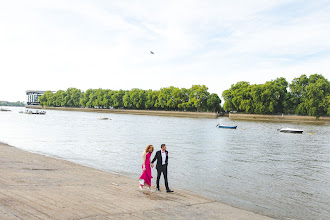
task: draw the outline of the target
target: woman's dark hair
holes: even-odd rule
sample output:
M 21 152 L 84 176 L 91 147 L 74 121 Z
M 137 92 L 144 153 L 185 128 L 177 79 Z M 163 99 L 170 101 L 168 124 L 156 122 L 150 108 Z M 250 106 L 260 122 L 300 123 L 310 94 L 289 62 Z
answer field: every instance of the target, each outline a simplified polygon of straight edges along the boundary
M 161 148 L 167 145 L 165 144 L 161 144 Z

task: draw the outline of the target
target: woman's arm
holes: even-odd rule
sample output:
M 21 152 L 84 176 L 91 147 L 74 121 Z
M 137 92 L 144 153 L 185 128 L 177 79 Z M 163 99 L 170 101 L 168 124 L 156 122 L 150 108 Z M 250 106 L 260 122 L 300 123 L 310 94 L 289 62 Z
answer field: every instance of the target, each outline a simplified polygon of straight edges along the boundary
M 146 170 L 145 162 L 146 160 L 146 152 L 144 152 L 143 155 L 143 170 Z

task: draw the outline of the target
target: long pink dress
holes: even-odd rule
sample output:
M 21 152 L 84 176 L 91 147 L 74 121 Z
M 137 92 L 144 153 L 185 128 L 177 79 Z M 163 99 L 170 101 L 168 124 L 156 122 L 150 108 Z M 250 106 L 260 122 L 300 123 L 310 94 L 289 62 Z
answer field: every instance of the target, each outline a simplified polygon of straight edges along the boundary
M 150 187 L 151 185 L 151 179 L 153 178 L 151 174 L 150 159 L 151 155 L 150 151 L 146 156 L 145 167 L 146 165 L 146 169 L 147 170 L 143 171 L 143 164 L 142 167 L 142 174 L 140 178 L 139 177 L 139 181 L 141 185 L 148 184 Z

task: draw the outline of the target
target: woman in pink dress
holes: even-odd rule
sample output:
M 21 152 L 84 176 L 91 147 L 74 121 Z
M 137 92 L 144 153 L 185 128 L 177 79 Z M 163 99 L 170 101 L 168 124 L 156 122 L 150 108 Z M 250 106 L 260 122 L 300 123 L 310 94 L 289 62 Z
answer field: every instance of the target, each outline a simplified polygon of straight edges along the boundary
M 153 178 L 151 174 L 150 159 L 152 153 L 154 149 L 152 145 L 148 145 L 144 152 L 143 153 L 143 159 L 142 170 L 142 174 L 140 178 L 139 179 L 140 185 L 140 189 L 143 190 L 143 188 L 146 184 L 147 185 L 149 186 L 149 190 L 152 191 L 151 186 L 151 179 Z

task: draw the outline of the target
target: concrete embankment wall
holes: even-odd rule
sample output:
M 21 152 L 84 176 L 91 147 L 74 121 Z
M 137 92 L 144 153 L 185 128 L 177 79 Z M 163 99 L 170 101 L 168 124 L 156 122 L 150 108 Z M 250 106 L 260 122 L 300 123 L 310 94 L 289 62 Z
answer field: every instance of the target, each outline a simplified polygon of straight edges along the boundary
M 32 106 L 26 106 L 26 108 L 38 109 L 51 110 L 73 111 L 91 112 L 106 113 L 125 114 L 146 115 L 162 116 L 179 117 L 203 118 L 216 118 L 220 116 L 216 113 L 202 112 L 193 112 L 171 111 L 166 111 L 144 110 L 138 110 L 116 109 L 106 109 L 86 108 L 82 108 L 60 107 L 50 107 Z
M 296 121 L 307 122 L 313 122 L 330 123 L 330 117 L 321 117 L 317 119 L 315 116 L 307 116 L 287 115 L 267 115 L 247 114 L 237 114 L 229 113 L 229 118 L 233 120 L 249 120 L 268 121 L 288 122 Z

